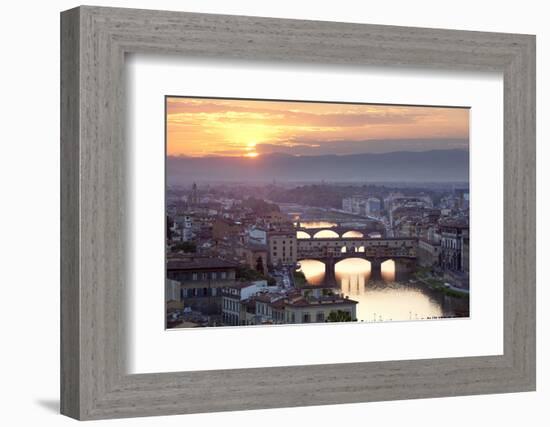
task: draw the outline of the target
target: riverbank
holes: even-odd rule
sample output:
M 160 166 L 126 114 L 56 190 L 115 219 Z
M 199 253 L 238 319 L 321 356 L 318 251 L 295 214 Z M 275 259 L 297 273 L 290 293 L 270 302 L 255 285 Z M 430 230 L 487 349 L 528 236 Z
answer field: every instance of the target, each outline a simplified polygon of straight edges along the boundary
M 465 289 L 458 288 L 447 283 L 442 279 L 429 276 L 425 273 L 419 271 L 414 274 L 416 281 L 432 290 L 441 292 L 446 295 L 461 298 L 469 297 L 469 290 Z

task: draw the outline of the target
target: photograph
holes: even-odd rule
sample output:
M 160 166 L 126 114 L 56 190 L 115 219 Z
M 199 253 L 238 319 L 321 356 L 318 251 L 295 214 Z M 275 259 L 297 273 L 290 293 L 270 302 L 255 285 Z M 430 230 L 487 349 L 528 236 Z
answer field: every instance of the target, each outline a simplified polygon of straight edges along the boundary
M 306 324 L 336 322 L 357 322 L 361 323 L 466 318 L 470 317 L 469 278 L 469 107 L 454 106 L 420 106 L 301 101 L 188 97 L 165 96 L 166 194 L 165 310 L 167 328 Z

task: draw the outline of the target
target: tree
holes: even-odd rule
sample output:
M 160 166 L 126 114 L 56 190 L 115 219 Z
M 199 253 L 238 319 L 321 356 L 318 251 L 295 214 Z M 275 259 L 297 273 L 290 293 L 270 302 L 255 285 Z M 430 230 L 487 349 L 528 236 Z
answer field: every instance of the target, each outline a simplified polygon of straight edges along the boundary
M 304 273 L 301 271 L 294 271 L 293 273 L 295 285 L 298 286 L 303 286 L 307 284 L 307 280 Z
M 258 199 L 254 197 L 249 197 L 242 201 L 242 206 L 248 208 L 249 208 L 257 214 L 260 215 L 272 212 L 280 212 L 280 209 L 278 205 L 268 202 L 262 199 Z
M 236 279 L 244 282 L 249 281 L 253 281 L 266 280 L 268 285 L 268 286 L 272 286 L 276 285 L 276 281 L 274 277 L 267 275 L 263 274 L 263 272 L 249 267 L 245 265 L 240 265 L 236 271 Z
M 338 311 L 332 311 L 327 318 L 327 322 L 348 322 L 352 321 L 351 315 L 349 312 L 341 310 L 336 310 Z
M 182 251 L 186 253 L 195 253 L 196 251 L 196 243 L 194 242 L 188 241 L 186 242 L 178 243 L 172 246 L 172 248 L 171 248 L 173 252 L 177 252 Z
M 170 240 L 172 239 L 172 231 L 171 229 L 174 223 L 174 222 L 171 217 L 167 216 L 166 219 L 166 231 L 167 239 Z
M 264 269 L 264 265 L 262 256 L 258 256 L 258 257 L 256 261 L 256 270 L 263 273 Z
M 334 294 L 333 290 L 332 289 L 324 288 L 322 290 L 322 295 L 325 296 L 333 296 Z

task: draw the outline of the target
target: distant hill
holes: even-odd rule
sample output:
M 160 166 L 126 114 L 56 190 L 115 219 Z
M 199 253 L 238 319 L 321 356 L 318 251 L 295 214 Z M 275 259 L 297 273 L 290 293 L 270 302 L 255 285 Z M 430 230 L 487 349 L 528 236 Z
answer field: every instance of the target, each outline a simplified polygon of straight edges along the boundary
M 167 157 L 167 180 L 169 185 L 186 184 L 195 181 L 236 181 L 240 182 L 277 181 L 296 181 L 301 182 L 322 180 L 340 182 L 364 181 L 383 182 L 456 182 L 469 180 L 469 155 L 467 150 L 452 149 L 417 152 L 394 152 L 378 154 L 329 155 L 315 156 L 293 156 L 279 153 L 261 155 L 255 158 L 233 157 L 206 157 L 202 158 L 182 157 Z

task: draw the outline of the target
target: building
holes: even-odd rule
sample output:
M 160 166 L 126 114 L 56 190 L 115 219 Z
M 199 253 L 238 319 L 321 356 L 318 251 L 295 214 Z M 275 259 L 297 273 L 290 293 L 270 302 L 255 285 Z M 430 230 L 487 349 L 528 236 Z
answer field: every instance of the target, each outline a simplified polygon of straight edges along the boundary
M 224 218 L 218 217 L 212 224 L 212 238 L 217 241 L 225 239 L 230 237 L 239 236 L 243 231 L 243 227 L 241 223 L 230 220 Z
M 460 272 L 465 272 L 465 260 L 467 260 L 469 270 L 469 256 L 464 254 L 467 248 L 469 251 L 469 226 L 468 221 L 464 218 L 452 218 L 441 221 L 440 225 L 441 243 L 441 252 L 440 263 L 442 268 L 448 270 Z M 468 239 L 467 245 L 464 244 L 466 239 Z
M 206 257 L 186 256 L 188 257 L 180 257 L 167 260 L 167 278 L 180 283 L 180 299 L 186 306 L 194 310 L 213 317 L 217 316 L 221 317 L 221 289 L 235 282 L 238 263 L 218 258 Z
M 249 324 L 247 316 L 248 308 L 248 299 L 260 292 L 268 290 L 267 281 L 263 280 L 261 281 L 235 283 L 222 289 L 222 321 L 224 325 L 236 326 Z
M 241 244 L 235 245 L 231 248 L 238 257 L 250 268 L 258 271 L 265 275 L 268 273 L 268 250 L 267 245 L 261 245 L 250 243 Z
M 297 241 L 296 234 L 293 230 L 289 232 L 268 232 L 268 239 L 269 263 L 272 265 L 294 265 L 297 261 Z
M 287 215 L 279 211 L 271 211 L 261 215 L 261 218 L 265 225 L 271 230 L 284 230 L 291 229 L 293 225 Z
M 179 214 L 174 217 L 174 225 L 179 233 L 179 240 L 184 242 L 191 241 L 195 234 L 193 230 L 193 219 L 192 215 L 188 214 Z
M 469 251 L 470 253 L 469 235 L 469 231 L 463 235 L 463 239 L 462 262 L 462 271 L 465 273 L 469 274 L 470 260 Z
M 196 183 L 193 183 L 191 193 L 189 197 L 189 204 L 192 205 L 198 205 L 200 202 L 197 185 Z
M 438 264 L 440 255 L 441 247 L 440 243 L 432 240 L 419 239 L 418 243 L 417 254 L 417 259 L 420 266 L 427 267 L 431 267 Z
M 325 296 L 327 297 L 313 298 L 301 297 L 284 302 L 284 323 L 316 323 L 330 321 L 331 314 L 334 313 L 339 315 L 344 314 L 344 317 L 352 321 L 356 321 L 356 306 L 359 302 L 339 296 Z
M 252 227 L 247 230 L 247 233 L 246 238 L 247 242 L 252 243 L 258 245 L 267 245 L 267 234 L 266 230 L 256 227 Z
M 344 211 L 359 215 L 366 215 L 367 197 L 360 195 L 354 195 L 354 196 L 343 198 L 342 203 L 342 208 Z
M 172 310 L 179 310 L 184 308 L 184 304 L 181 298 L 181 286 L 179 281 L 174 280 L 170 279 L 165 279 L 165 299 L 167 310 L 168 312 Z
M 305 296 L 300 293 L 296 293 L 282 297 L 275 295 L 262 295 L 255 298 L 256 302 L 256 318 L 263 323 L 286 324 L 297 324 L 326 322 L 334 320 L 333 316 L 339 317 L 339 321 L 356 321 L 356 306 L 359 302 L 337 295 L 331 295 L 315 297 L 309 296 Z
M 370 197 L 367 199 L 366 206 L 366 214 L 370 216 L 379 216 L 382 210 L 382 204 L 380 199 L 374 197 Z

